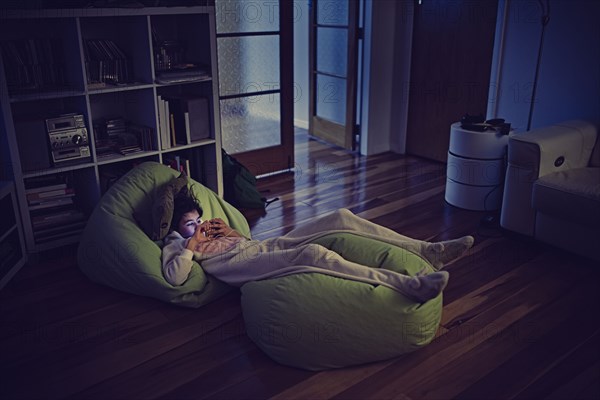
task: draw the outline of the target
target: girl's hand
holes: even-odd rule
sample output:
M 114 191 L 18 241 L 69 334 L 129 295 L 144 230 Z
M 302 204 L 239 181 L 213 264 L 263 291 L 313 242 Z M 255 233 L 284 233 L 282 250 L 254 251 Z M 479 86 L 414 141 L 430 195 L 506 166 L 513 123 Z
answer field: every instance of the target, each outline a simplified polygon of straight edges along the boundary
M 209 221 L 204 221 L 203 223 L 197 226 L 193 236 L 189 240 L 186 248 L 193 251 L 199 243 L 209 241 L 212 239 L 208 234 L 210 227 Z
M 221 237 L 242 237 L 242 235 L 228 225 L 220 218 L 216 218 L 208 221 L 210 225 L 208 232 L 208 236 L 212 238 Z

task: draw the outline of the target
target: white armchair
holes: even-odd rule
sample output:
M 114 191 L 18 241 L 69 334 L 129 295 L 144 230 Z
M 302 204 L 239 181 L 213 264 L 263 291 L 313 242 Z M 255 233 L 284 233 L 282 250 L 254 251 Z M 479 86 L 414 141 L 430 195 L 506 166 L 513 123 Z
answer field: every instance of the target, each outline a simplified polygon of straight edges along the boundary
M 598 138 L 598 127 L 591 122 L 573 120 L 511 136 L 508 145 L 508 163 L 501 215 L 501 226 L 506 229 L 526 235 L 573 252 L 600 261 L 600 146 Z

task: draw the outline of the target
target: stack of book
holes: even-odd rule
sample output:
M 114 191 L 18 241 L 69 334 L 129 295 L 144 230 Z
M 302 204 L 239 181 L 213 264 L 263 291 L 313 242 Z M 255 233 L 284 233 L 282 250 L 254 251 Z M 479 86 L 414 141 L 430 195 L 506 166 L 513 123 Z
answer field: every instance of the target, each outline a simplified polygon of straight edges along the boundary
M 26 189 L 26 196 L 31 217 L 33 232 L 36 243 L 42 243 L 78 234 L 83 230 L 86 222 L 85 215 L 80 211 L 76 209 L 73 200 L 75 194 L 75 190 L 67 185 L 67 183 L 58 183 Z
M 161 148 L 164 150 L 180 145 L 187 145 L 210 137 L 210 126 L 209 107 L 208 98 L 190 95 L 174 96 L 165 96 L 159 95 L 157 98 L 159 113 L 159 133 L 161 144 Z
M 103 158 L 112 157 L 118 154 L 125 155 L 154 150 L 156 147 L 153 129 L 149 127 L 132 123 L 120 117 L 115 118 L 107 118 L 94 121 L 94 129 L 97 138 L 95 144 L 96 154 L 98 158 Z
M 156 142 L 155 134 L 154 129 L 147 126 L 132 123 L 128 123 L 127 127 L 129 132 L 134 135 L 138 139 L 138 143 L 140 144 L 143 151 L 151 151 L 157 149 Z
M 108 84 L 125 84 L 132 81 L 131 72 L 131 68 L 129 64 L 129 59 L 116 43 L 111 40 L 103 39 L 96 40 L 86 40 L 84 47 L 84 53 L 85 69 L 88 87 L 93 88 L 100 88 Z
M 11 94 L 16 94 L 31 91 L 66 89 L 66 82 L 62 48 L 59 41 L 54 39 L 26 39 L 19 40 L 0 41 L 0 47 L 5 68 L 5 73 L 8 89 Z

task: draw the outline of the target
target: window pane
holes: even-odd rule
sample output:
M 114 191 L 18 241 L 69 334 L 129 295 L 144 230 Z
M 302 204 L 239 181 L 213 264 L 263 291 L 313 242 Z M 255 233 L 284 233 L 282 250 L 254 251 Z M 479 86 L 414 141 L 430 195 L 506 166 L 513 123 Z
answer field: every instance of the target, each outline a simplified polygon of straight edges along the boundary
M 218 39 L 219 81 L 220 96 L 224 96 L 254 92 L 278 89 L 280 84 L 279 55 L 279 36 L 272 36 L 235 37 Z
M 218 34 L 227 33 L 239 33 L 267 31 L 279 31 L 279 8 L 278 1 L 235 0 L 216 0 L 215 6 L 216 12 L 216 25 Z
M 346 26 L 348 23 L 348 0 L 317 0 L 317 24 L 334 25 L 341 25 Z
M 226 151 L 230 153 L 235 153 L 273 146 L 281 144 L 280 129 L 281 124 L 280 113 L 280 94 L 267 94 L 231 99 L 221 100 L 220 105 L 221 110 L 222 144 Z
M 346 76 L 347 66 L 347 29 L 343 28 L 317 28 L 317 71 L 324 72 L 342 76 Z
M 317 88 L 316 111 L 316 115 L 327 120 L 341 124 L 345 124 L 346 110 L 346 79 L 342 79 L 324 75 L 317 74 Z

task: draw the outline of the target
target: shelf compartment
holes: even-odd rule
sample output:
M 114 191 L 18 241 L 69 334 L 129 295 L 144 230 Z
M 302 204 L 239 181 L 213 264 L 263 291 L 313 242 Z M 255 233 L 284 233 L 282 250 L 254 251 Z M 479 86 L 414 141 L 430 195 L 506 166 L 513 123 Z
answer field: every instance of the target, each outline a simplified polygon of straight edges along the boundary
M 217 168 L 215 148 L 216 143 L 207 143 L 207 145 L 184 148 L 161 153 L 161 162 L 176 170 L 175 163 L 179 157 L 179 163 L 182 167 L 179 171 L 183 170 L 191 178 L 217 192 Z
M 88 85 L 92 84 L 91 78 L 97 78 L 95 84 L 120 82 L 118 83 L 152 83 L 151 52 L 149 40 L 148 21 L 148 16 L 109 16 L 105 17 L 98 17 L 80 18 L 82 41 L 86 63 L 86 80 Z
M 124 146 L 138 147 L 145 152 L 158 150 L 158 142 L 156 124 L 156 114 L 152 112 L 155 108 L 153 87 L 139 90 L 112 92 L 90 95 L 90 107 L 93 121 L 94 151 L 97 162 L 120 156 L 119 151 L 125 150 Z
M 0 242 L 0 287 L 1 289 L 12 276 L 24 261 L 24 257 L 23 248 L 22 248 L 18 230 L 13 228 Z
M 167 100 L 168 104 L 169 118 L 164 118 L 168 123 L 168 125 L 162 123 L 163 118 L 166 114 L 166 109 L 161 111 L 161 102 L 157 98 L 157 106 L 160 126 L 158 132 L 161 144 L 161 151 L 167 151 L 201 144 L 208 139 L 216 138 L 215 130 L 214 109 L 212 92 L 213 84 L 207 81 L 157 87 L 156 91 L 161 100 Z M 171 131 L 174 125 L 175 135 Z M 171 121 L 171 114 L 174 119 Z
M 89 130 L 89 117 L 87 111 L 87 104 L 85 96 L 75 96 L 62 98 L 37 100 L 15 103 L 11 103 L 16 138 L 22 170 L 25 175 L 32 174 L 42 174 L 53 173 L 57 169 L 90 162 L 91 157 L 54 162 L 51 153 L 49 136 L 46 125 L 46 119 L 57 117 L 61 115 L 74 113 L 83 114 L 88 134 L 88 140 L 92 141 Z
M 48 19 L 26 18 L 24 19 L 5 19 L 0 26 L 0 37 L 2 37 L 2 53 L 9 94 L 13 101 L 19 101 L 33 95 L 40 94 L 46 96 L 60 97 L 69 92 L 80 92 L 84 90 L 83 73 L 80 61 L 80 50 L 76 18 L 60 18 Z
M 202 76 L 206 79 L 211 77 L 211 56 L 209 20 L 208 14 L 182 14 L 180 15 L 154 15 L 150 17 L 151 25 L 153 65 L 157 84 L 161 78 L 173 74 L 179 75 L 186 74 Z
M 84 228 L 88 217 L 93 209 L 93 205 L 99 200 L 99 189 L 96 183 L 96 172 L 94 167 L 68 171 L 58 174 L 34 177 L 25 179 L 25 197 L 24 201 L 28 212 L 26 216 L 31 228 L 29 238 L 35 246 L 58 241 L 69 240 L 70 237 L 79 235 Z
M 8 194 L 4 194 L 0 199 L 0 209 L 2 210 L 4 217 L 0 221 L 0 241 L 5 237 L 12 228 L 16 225 L 15 212 L 13 205 L 12 197 L 9 192 Z

